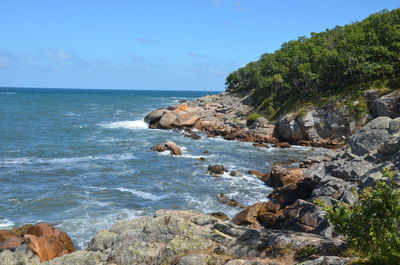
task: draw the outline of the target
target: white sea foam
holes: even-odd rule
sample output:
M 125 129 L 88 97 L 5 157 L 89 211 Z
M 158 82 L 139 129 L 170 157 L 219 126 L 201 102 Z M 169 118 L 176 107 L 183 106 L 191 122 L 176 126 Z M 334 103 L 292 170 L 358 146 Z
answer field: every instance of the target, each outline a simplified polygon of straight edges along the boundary
M 18 93 L 12 92 L 0 92 L 0 95 L 14 95 Z
M 132 121 L 120 121 L 108 123 L 103 123 L 99 124 L 101 127 L 109 129 L 129 129 L 133 130 L 140 129 L 146 129 L 148 128 L 148 124 L 142 120 L 136 120 Z
M 122 188 L 116 188 L 116 190 L 123 192 L 128 192 L 133 194 L 144 199 L 153 200 L 151 201 L 156 201 L 160 200 L 164 198 L 164 196 L 157 196 L 150 193 L 137 190 L 133 189 L 124 188 L 120 187 Z
M 14 223 L 11 221 L 5 218 L 0 218 L 0 228 L 8 228 L 14 226 Z

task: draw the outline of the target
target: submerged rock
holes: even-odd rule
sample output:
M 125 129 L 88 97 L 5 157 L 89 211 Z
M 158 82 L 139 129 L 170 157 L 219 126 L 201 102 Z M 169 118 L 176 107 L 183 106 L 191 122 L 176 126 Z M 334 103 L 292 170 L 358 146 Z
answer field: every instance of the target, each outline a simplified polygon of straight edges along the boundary
M 245 208 L 247 207 L 235 200 L 230 198 L 224 194 L 223 193 L 219 193 L 217 196 L 220 202 L 229 206 L 237 207 L 241 208 Z
M 169 141 L 165 143 L 166 148 L 171 151 L 171 155 L 178 155 L 176 156 L 182 155 L 182 151 L 180 147 L 175 143 L 171 141 Z
M 208 167 L 208 171 L 212 174 L 220 175 L 225 174 L 223 173 L 227 171 L 223 165 L 209 165 Z

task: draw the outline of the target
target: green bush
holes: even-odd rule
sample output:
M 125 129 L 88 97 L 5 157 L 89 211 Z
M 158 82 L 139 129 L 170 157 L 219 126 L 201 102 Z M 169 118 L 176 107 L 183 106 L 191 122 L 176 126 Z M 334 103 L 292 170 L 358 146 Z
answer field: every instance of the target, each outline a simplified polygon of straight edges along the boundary
M 357 194 L 358 198 L 357 202 L 353 205 L 348 205 L 343 203 L 339 203 L 332 208 L 326 207 L 327 213 L 327 217 L 334 226 L 337 233 L 347 236 L 351 246 L 363 256 L 368 257 L 371 264 L 400 264 L 400 190 L 398 186 L 395 182 L 395 174 L 386 167 L 383 171 L 383 176 L 387 178 L 387 181 L 382 181 L 377 184 L 374 189 L 367 188 Z
M 252 125 L 255 121 L 261 117 L 259 114 L 255 113 L 252 114 L 247 117 L 247 124 L 248 126 Z

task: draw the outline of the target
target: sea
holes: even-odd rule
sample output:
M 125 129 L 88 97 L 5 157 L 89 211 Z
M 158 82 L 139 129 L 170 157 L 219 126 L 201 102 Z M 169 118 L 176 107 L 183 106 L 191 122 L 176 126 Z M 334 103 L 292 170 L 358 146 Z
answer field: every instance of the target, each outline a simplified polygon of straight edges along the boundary
M 205 213 L 223 212 L 232 217 L 242 209 L 221 204 L 216 195 L 221 192 L 247 206 L 259 201 L 266 201 L 271 189 L 256 177 L 247 173 L 250 169 L 268 172 L 273 162 L 302 159 L 317 151 L 303 147 L 294 147 L 290 149 L 256 148 L 250 143 L 225 140 L 221 138 L 208 138 L 199 132 L 203 139 L 195 140 L 185 137 L 180 131 L 149 129 L 143 119 L 146 114 L 157 108 L 178 104 L 178 100 L 189 100 L 218 92 L 193 91 L 89 90 L 70 89 L 0 88 L 0 229 L 7 229 L 29 223 L 48 222 L 69 234 L 78 250 L 84 248 L 97 231 L 110 228 L 117 221 L 155 214 L 158 209 L 190 209 Z M 183 150 L 183 156 L 172 156 L 167 152 L 158 153 L 149 150 L 153 146 L 170 140 L 176 142 Z M 229 171 L 239 170 L 245 173 L 242 177 L 233 177 L 228 174 L 218 177 L 207 174 L 207 167 L 211 164 L 223 164 Z M 198 159 L 204 157 L 204 162 Z

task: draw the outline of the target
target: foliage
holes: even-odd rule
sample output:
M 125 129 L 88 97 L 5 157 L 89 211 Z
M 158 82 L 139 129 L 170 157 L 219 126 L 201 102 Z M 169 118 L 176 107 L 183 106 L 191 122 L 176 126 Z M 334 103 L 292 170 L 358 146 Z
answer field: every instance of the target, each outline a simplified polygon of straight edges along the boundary
M 336 232 L 345 235 L 349 238 L 352 247 L 362 255 L 368 257 L 372 264 L 400 264 L 400 190 L 398 186 L 395 182 L 395 174 L 386 167 L 383 171 L 383 176 L 388 180 L 378 182 L 374 189 L 368 187 L 359 193 L 357 202 L 353 205 L 348 205 L 343 203 L 339 203 L 333 207 L 324 207 L 327 212 L 327 217 L 335 227 Z
M 255 121 L 261 117 L 262 116 L 256 113 L 254 113 L 250 115 L 247 118 L 247 124 L 248 126 L 252 125 Z
M 355 90 L 386 84 L 393 86 L 399 85 L 400 67 L 400 8 L 390 11 L 384 10 L 370 16 L 363 21 L 343 26 L 339 26 L 321 33 L 311 33 L 311 38 L 302 37 L 285 43 L 275 52 L 262 55 L 258 61 L 252 62 L 232 73 L 226 79 L 227 91 L 253 93 L 253 97 L 256 101 L 257 106 L 264 105 L 259 109 L 265 111 L 270 115 L 280 111 L 285 107 L 285 103 L 293 104 L 306 97 L 314 98 L 318 103 L 318 98 L 327 91 L 331 91 L 335 94 L 345 89 L 351 88 Z M 393 83 L 387 80 L 395 80 Z

